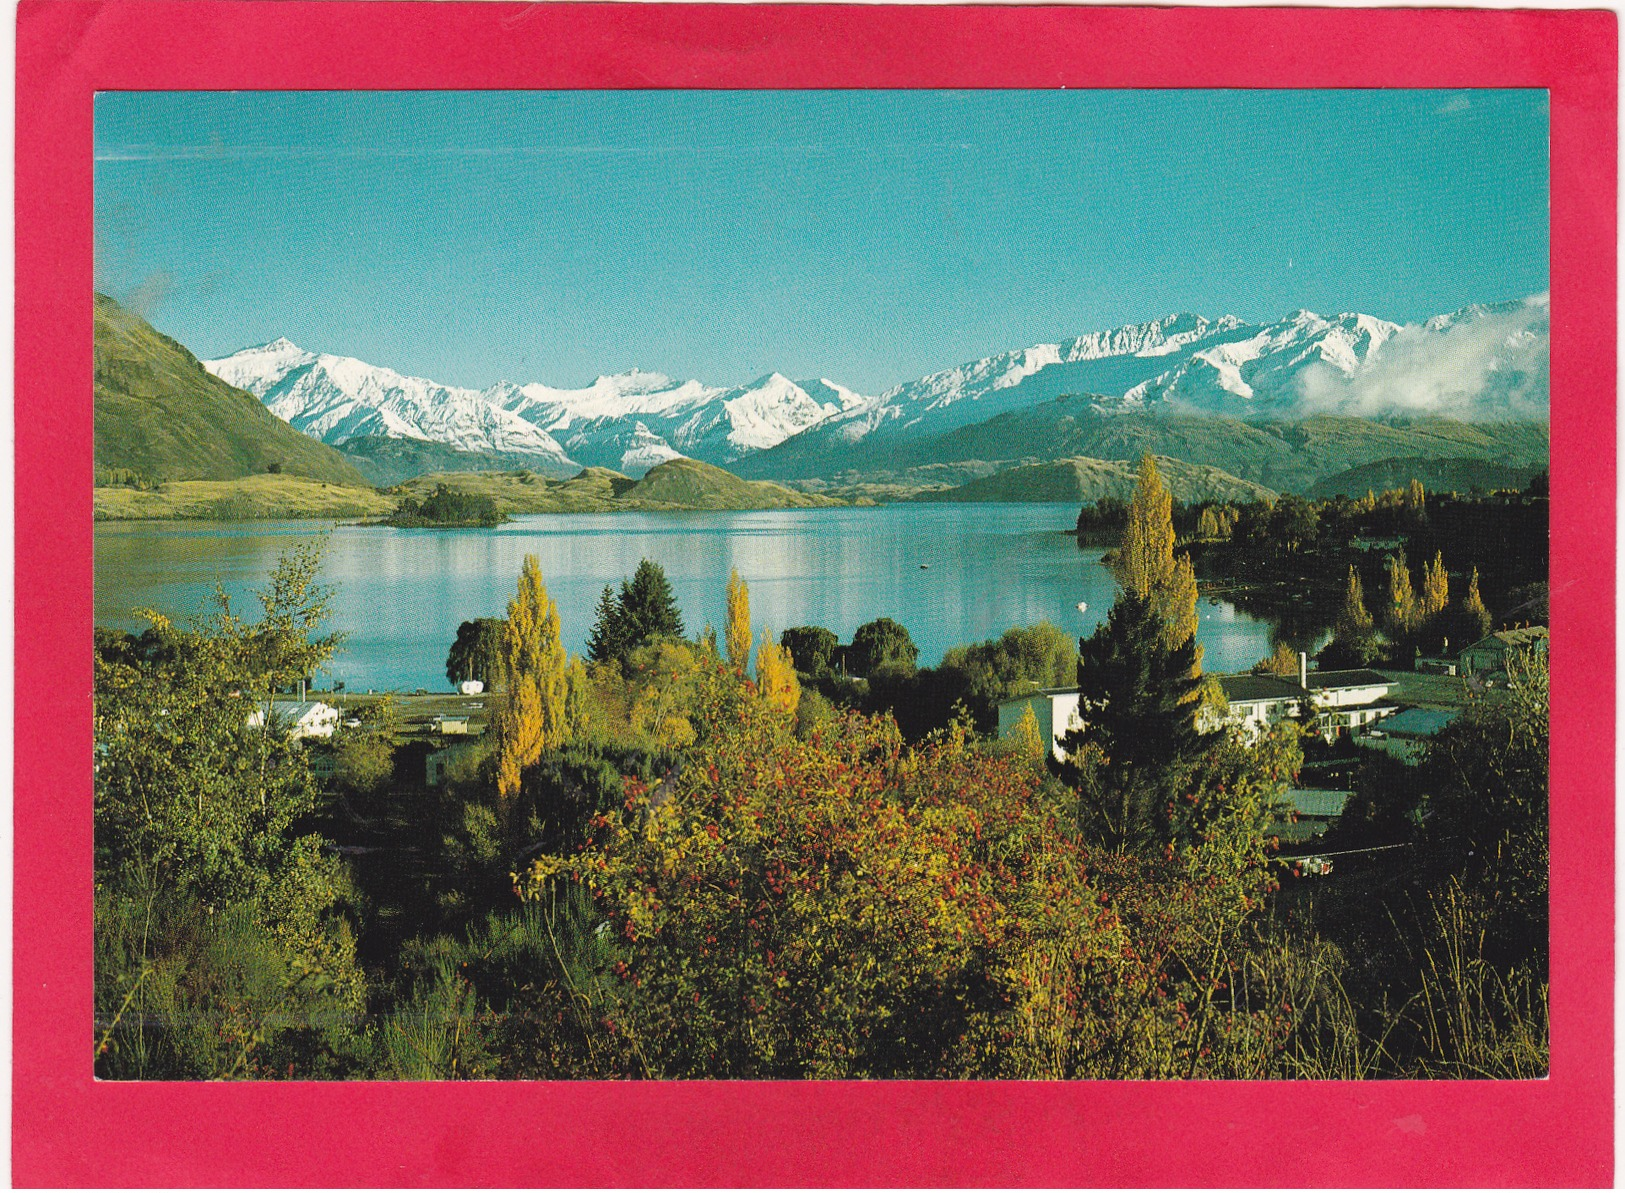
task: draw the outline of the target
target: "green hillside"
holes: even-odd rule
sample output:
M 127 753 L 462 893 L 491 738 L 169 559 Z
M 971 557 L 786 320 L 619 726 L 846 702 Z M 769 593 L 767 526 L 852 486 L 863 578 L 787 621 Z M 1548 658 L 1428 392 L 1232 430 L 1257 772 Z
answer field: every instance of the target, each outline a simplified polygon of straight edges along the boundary
M 1469 492 L 1475 489 L 1487 492 L 1500 489 L 1523 489 L 1545 465 L 1527 464 L 1521 465 L 1466 458 L 1432 459 L 1410 457 L 1380 460 L 1323 478 L 1313 485 L 1308 495 L 1319 498 L 1338 495 L 1355 496 L 1405 487 L 1415 478 L 1430 492 Z
M 500 512 L 508 514 L 606 512 L 629 510 L 734 510 L 830 506 L 844 504 L 831 498 L 799 492 L 770 483 L 745 481 L 720 468 L 687 458 L 662 463 L 637 482 L 609 469 L 589 467 L 568 480 L 554 480 L 523 470 L 495 473 L 440 473 L 416 477 L 389 490 L 389 495 L 421 501 L 442 484 L 454 492 L 492 498 Z
M 914 498 L 921 501 L 1006 502 L 1095 502 L 1107 497 L 1130 499 L 1137 481 L 1137 462 L 1133 460 L 1103 460 L 1086 457 L 1073 458 L 1019 466 L 948 489 L 923 493 Z M 1190 464 L 1167 457 L 1156 458 L 1162 478 L 1176 499 L 1188 503 L 1208 501 L 1243 502 L 1276 498 L 1275 491 L 1251 481 L 1242 480 L 1211 466 Z
M 358 436 L 337 446 L 337 450 L 372 483 L 380 487 L 392 486 L 417 477 L 435 473 L 495 471 L 536 468 L 547 475 L 562 478 L 570 474 L 549 472 L 546 468 L 550 462 L 525 453 L 499 452 L 466 452 L 441 443 L 383 436 Z
M 228 521 L 280 519 L 344 519 L 389 514 L 395 507 L 395 501 L 369 488 L 332 484 L 303 476 L 260 474 L 228 480 L 187 480 L 166 482 L 147 490 L 113 485 L 94 489 L 94 517 L 98 520 L 163 519 L 202 519 Z
M 1302 492 L 1319 480 L 1361 465 L 1392 458 L 1472 458 L 1499 462 L 1540 463 L 1549 457 L 1549 426 L 1544 423 L 1466 423 L 1443 419 L 1368 419 L 1321 416 L 1297 422 L 1253 422 L 1214 416 L 1126 414 L 1102 415 L 1092 408 L 1098 398 L 1080 395 L 1063 397 L 919 441 L 865 441 L 837 449 L 825 442 L 792 440 L 742 461 L 738 468 L 744 476 L 790 480 L 816 478 L 846 484 L 900 481 L 918 466 L 981 462 L 1005 465 L 1082 457 L 1105 460 L 1138 459 L 1144 452 L 1213 467 L 1276 490 Z
M 99 479 L 105 479 L 116 470 L 154 481 L 197 480 L 220 481 L 267 473 L 272 469 L 333 484 L 370 488 L 365 476 L 332 448 L 298 432 L 267 410 L 258 399 L 209 375 L 189 351 L 107 296 L 95 295 L 94 341 L 94 400 L 95 464 Z

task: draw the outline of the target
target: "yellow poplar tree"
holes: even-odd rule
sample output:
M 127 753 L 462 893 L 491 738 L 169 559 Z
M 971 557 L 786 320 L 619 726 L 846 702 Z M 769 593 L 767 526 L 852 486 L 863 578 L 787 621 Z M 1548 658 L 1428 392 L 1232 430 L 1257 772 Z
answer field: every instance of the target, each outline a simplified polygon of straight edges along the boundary
M 1047 752 L 1033 705 L 1028 703 L 1012 732 L 1012 738 L 1021 754 L 1036 763 L 1043 762 Z
M 1342 638 L 1351 639 L 1363 637 L 1373 630 L 1374 624 L 1364 602 L 1362 582 L 1354 566 L 1350 564 L 1344 604 L 1336 624 L 1336 635 Z
M 579 657 L 571 656 L 566 674 L 565 722 L 567 738 L 573 740 L 583 737 L 589 729 L 593 699 L 590 680 L 584 665 Z
M 1174 549 L 1176 538 L 1171 515 L 1172 495 L 1163 483 L 1152 456 L 1146 452 L 1140 463 L 1136 489 L 1129 507 L 1124 538 L 1118 554 L 1118 576 L 1126 589 L 1150 602 L 1166 626 L 1165 643 L 1173 650 L 1195 635 L 1198 626 L 1196 577 L 1188 555 L 1176 559 Z M 1197 646 L 1197 666 L 1199 671 L 1202 650 Z
M 1414 510 L 1422 510 L 1425 506 L 1425 488 L 1418 479 L 1413 478 L 1409 483 L 1405 495 L 1405 504 Z
M 1462 602 L 1462 608 L 1470 619 L 1466 628 L 1471 637 L 1469 644 L 1483 638 L 1487 635 L 1492 624 L 1492 619 L 1482 599 L 1479 588 L 1478 572 L 1475 566 L 1471 571 L 1467 591 Z
M 775 707 L 793 715 L 799 703 L 800 687 L 790 652 L 775 641 L 771 632 L 765 630 L 756 657 L 757 682 L 759 694 Z
M 1392 628 L 1406 633 L 1416 625 L 1418 612 L 1417 603 L 1410 575 L 1403 551 L 1388 557 L 1389 585 L 1389 620 Z
M 732 570 L 728 582 L 726 600 L 725 648 L 729 663 L 739 675 L 744 673 L 749 664 L 752 638 L 748 588 L 736 570 Z
M 525 556 L 515 598 L 510 602 L 503 637 L 505 671 L 508 679 L 508 700 L 497 722 L 497 770 L 499 795 L 506 801 L 518 792 L 523 769 L 535 763 L 543 752 L 563 744 L 569 733 L 567 710 L 568 695 L 567 656 L 562 644 L 558 611 L 544 587 L 537 556 Z
M 1420 613 L 1423 618 L 1431 618 L 1444 610 L 1449 603 L 1448 578 L 1442 562 L 1442 552 L 1438 552 L 1431 563 L 1425 565 L 1423 577 Z

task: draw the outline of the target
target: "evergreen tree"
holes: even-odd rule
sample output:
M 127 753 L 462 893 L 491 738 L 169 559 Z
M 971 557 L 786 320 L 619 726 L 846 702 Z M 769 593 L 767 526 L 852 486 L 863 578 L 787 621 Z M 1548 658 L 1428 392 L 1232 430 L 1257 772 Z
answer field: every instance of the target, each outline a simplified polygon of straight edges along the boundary
M 567 657 L 561 641 L 559 614 L 543 583 L 537 556 L 525 556 L 515 599 L 509 603 L 504 642 L 508 700 L 496 722 L 498 795 L 506 802 L 518 793 L 523 770 L 535 763 L 543 753 L 562 744 L 567 738 Z
M 661 566 L 647 559 L 640 562 L 631 580 L 622 584 L 620 592 L 620 604 L 627 651 L 658 640 L 681 638 L 685 629 L 669 582 Z
M 1148 599 L 1124 592 L 1093 636 L 1081 642 L 1078 675 L 1080 728 L 1069 730 L 1060 740 L 1065 759 L 1050 764 L 1053 772 L 1079 793 L 1079 819 L 1089 832 L 1113 847 L 1148 843 L 1167 831 L 1169 805 L 1186 773 L 1208 744 L 1210 736 L 1197 730 L 1196 715 L 1202 682 L 1196 672 L 1195 639 L 1188 637 L 1176 648 L 1166 646 L 1166 624 Z
M 606 585 L 595 610 L 595 620 L 588 639 L 588 658 L 597 664 L 621 660 L 629 649 L 626 622 L 621 604 L 617 599 L 612 585 Z
M 479 680 L 490 690 L 500 681 L 502 664 L 504 624 L 501 618 L 477 618 L 460 624 L 446 660 L 446 676 L 454 686 L 466 680 Z
M 738 674 L 743 674 L 748 666 L 752 636 L 748 589 L 736 570 L 732 570 L 728 582 L 726 598 L 727 612 L 724 638 L 728 662 Z

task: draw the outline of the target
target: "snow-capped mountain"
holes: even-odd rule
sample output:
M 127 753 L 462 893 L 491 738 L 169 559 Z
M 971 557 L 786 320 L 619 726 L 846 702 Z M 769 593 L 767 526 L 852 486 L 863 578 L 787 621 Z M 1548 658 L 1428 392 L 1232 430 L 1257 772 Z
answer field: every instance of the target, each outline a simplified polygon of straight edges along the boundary
M 1429 414 L 1466 420 L 1546 418 L 1548 413 L 1547 354 L 1549 315 L 1546 295 L 1518 302 L 1468 308 L 1406 327 L 1357 312 L 1326 317 L 1302 309 L 1272 324 L 1253 325 L 1229 315 L 1214 320 L 1187 314 L 998 354 L 908 382 L 826 420 L 797 440 L 797 450 L 811 450 L 821 442 L 835 450 L 872 438 L 927 437 L 1065 395 L 1094 394 L 1098 413 L 1137 411 L 1293 419 L 1319 413 L 1358 415 Z
M 271 411 L 308 435 L 335 446 L 358 436 L 383 436 L 439 442 L 463 451 L 523 453 L 566 469 L 576 467 L 555 439 L 543 429 L 489 401 L 478 391 L 445 386 L 350 358 L 308 352 L 281 337 L 265 345 L 247 349 L 220 360 L 202 361 L 204 368 L 226 382 L 257 395 Z
M 827 379 L 796 382 L 776 372 L 730 389 L 638 370 L 603 376 L 581 389 L 501 382 L 483 391 L 452 387 L 348 358 L 308 352 L 282 339 L 203 364 L 211 373 L 256 395 L 291 425 L 333 445 L 363 434 L 432 440 L 468 451 L 526 453 L 559 470 L 594 464 L 637 474 L 681 454 L 724 466 L 761 453 L 836 454 L 861 442 L 923 439 L 1063 396 L 1087 394 L 1096 414 L 1161 411 L 1289 420 L 1319 413 L 1367 416 L 1436 415 L 1462 420 L 1545 420 L 1548 412 L 1549 305 L 1544 294 L 1520 302 L 1474 306 L 1405 327 L 1357 312 L 1324 317 L 1304 309 L 1262 326 L 1227 315 L 1214 319 L 1188 313 L 1000 353 L 914 380 L 870 398 Z

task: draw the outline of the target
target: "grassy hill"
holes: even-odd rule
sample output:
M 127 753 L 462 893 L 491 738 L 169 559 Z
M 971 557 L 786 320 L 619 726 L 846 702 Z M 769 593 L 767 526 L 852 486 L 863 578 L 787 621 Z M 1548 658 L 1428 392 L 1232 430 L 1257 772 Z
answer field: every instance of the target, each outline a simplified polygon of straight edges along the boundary
M 546 471 L 550 462 L 525 453 L 497 452 L 467 452 L 440 443 L 382 436 L 359 436 L 336 446 L 337 450 L 370 482 L 382 488 L 392 486 L 417 477 L 435 473 L 497 471 L 525 469 L 540 470 L 546 475 L 560 479 L 569 474 Z
M 1143 452 L 1209 466 L 1278 491 L 1304 492 L 1318 480 L 1361 465 L 1399 457 L 1435 459 L 1460 458 L 1539 464 L 1549 456 L 1549 425 L 1542 423 L 1465 423 L 1444 419 L 1370 419 L 1324 416 L 1288 423 L 1190 415 L 1098 414 L 1091 407 L 1096 398 L 1080 395 L 1063 397 L 919 441 L 864 441 L 833 453 L 827 443 L 790 441 L 744 460 L 737 467 L 744 476 L 785 480 L 821 479 L 842 484 L 899 482 L 918 466 L 978 462 L 1002 465 L 1080 457 L 1107 460 L 1138 459 Z
M 260 474 L 231 480 L 196 480 L 167 482 L 149 490 L 118 486 L 97 487 L 94 494 L 94 517 L 99 520 L 164 519 L 261 520 L 307 518 L 340 519 L 384 515 L 395 509 L 395 501 L 369 488 L 340 485 L 298 476 Z
M 116 469 L 155 481 L 200 480 L 223 481 L 266 473 L 274 465 L 285 475 L 311 478 L 320 482 L 370 489 L 366 477 L 332 448 L 300 433 L 268 411 L 258 399 L 208 374 L 190 352 L 108 297 L 97 294 L 94 301 L 94 405 L 95 463 L 99 479 Z
M 554 480 L 523 470 L 498 473 L 441 473 L 418 477 L 389 489 L 389 495 L 421 501 L 442 484 L 452 491 L 492 498 L 500 512 L 508 514 L 602 512 L 629 510 L 734 510 L 813 507 L 844 504 L 833 499 L 788 489 L 775 484 L 743 480 L 720 468 L 694 460 L 680 459 L 662 463 L 637 482 L 609 469 L 589 467 L 568 480 Z
M 1138 466 L 1135 460 L 1105 460 L 1083 457 L 1017 466 L 949 489 L 918 494 L 916 501 L 1008 502 L 1095 502 L 1105 497 L 1131 498 L 1136 484 Z M 1156 458 L 1161 476 L 1175 498 L 1183 502 L 1218 501 L 1242 502 L 1275 498 L 1276 492 L 1254 482 L 1243 480 L 1210 466 L 1195 465 L 1167 457 Z
M 1412 479 L 1419 480 L 1429 492 L 1468 492 L 1472 490 L 1523 489 L 1544 466 L 1529 464 L 1521 466 L 1470 458 L 1438 459 L 1407 457 L 1380 460 L 1320 479 L 1312 486 L 1309 495 L 1317 498 L 1337 495 L 1360 496 L 1368 491 L 1377 492 L 1406 487 Z

